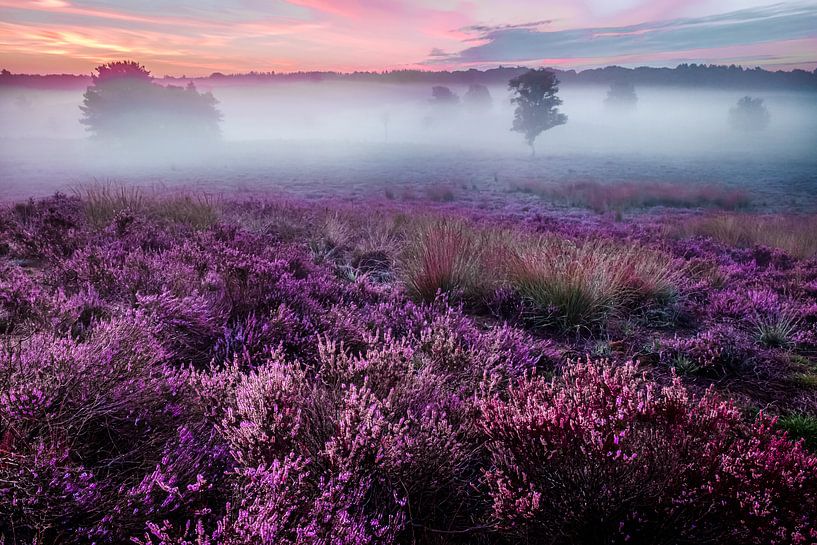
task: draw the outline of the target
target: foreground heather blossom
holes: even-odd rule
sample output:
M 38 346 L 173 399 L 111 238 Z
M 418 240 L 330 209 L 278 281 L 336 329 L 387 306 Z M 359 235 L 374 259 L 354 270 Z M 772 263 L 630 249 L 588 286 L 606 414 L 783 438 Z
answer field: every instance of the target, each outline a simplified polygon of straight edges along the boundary
M 633 363 L 612 369 L 608 364 L 589 362 L 570 365 L 558 380 L 528 377 L 509 389 L 507 400 L 492 396 L 482 402 L 482 425 L 490 440 L 488 444 L 493 464 L 484 474 L 492 501 L 492 520 L 499 529 L 527 540 L 550 542 L 559 536 L 574 536 L 577 542 L 697 542 L 717 535 L 720 542 L 751 543 L 801 543 L 817 537 L 814 530 L 815 476 L 817 461 L 800 447 L 788 444 L 772 431 L 768 420 L 761 416 L 752 423 L 744 423 L 738 410 L 732 404 L 718 400 L 709 390 L 701 399 L 691 396 L 675 377 L 669 386 L 659 387 L 641 375 Z
M 434 291 L 415 293 L 399 263 L 417 249 L 411 230 L 399 226 L 414 209 L 383 211 L 379 227 L 338 205 L 328 209 L 306 203 L 225 202 L 220 222 L 204 202 L 180 218 L 146 202 L 87 215 L 88 202 L 60 196 L 3 209 L 0 219 L 0 543 L 274 544 L 637 543 L 817 543 L 817 456 L 779 429 L 774 416 L 797 414 L 806 429 L 817 411 L 814 356 L 817 345 L 817 263 L 764 247 L 730 248 L 709 240 L 665 238 L 652 220 L 625 225 L 581 218 L 526 217 L 524 230 L 566 240 L 565 248 L 594 248 L 587 240 L 603 239 L 606 258 L 621 263 L 620 303 L 569 332 L 530 320 L 528 295 L 500 278 L 481 279 L 456 265 L 457 281 L 433 281 Z M 453 224 L 458 234 L 501 231 L 504 238 L 469 237 L 469 246 L 521 238 L 515 219 L 458 212 Z M 643 245 L 642 268 L 623 267 Z M 473 279 L 484 283 L 480 290 L 463 291 Z M 496 255 L 473 266 L 495 265 Z

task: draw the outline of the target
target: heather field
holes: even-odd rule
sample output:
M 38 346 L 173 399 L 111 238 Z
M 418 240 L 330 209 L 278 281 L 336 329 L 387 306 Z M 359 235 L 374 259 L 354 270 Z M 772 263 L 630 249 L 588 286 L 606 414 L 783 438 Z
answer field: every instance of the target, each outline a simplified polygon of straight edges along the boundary
M 623 543 L 806 544 L 817 540 L 817 219 L 807 197 L 794 203 L 792 186 L 714 184 L 702 175 L 693 185 L 654 175 L 611 185 L 566 171 L 548 179 L 481 171 L 481 177 L 440 177 L 441 183 L 418 183 L 402 168 L 396 181 L 299 185 L 180 189 L 105 183 L 73 185 L 53 196 L 53 177 L 36 187 L 10 189 L 0 214 L 0 542 L 51 544 L 417 544 L 421 545 Z

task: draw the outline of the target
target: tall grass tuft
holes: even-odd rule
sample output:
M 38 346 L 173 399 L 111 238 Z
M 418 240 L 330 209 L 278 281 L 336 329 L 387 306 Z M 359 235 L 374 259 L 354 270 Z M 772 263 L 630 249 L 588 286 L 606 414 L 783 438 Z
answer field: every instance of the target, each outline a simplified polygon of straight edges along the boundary
M 464 221 L 452 219 L 441 219 L 426 222 L 419 227 L 408 244 L 402 259 L 402 271 L 409 290 L 417 297 L 426 301 L 431 301 L 436 297 L 438 292 L 446 293 L 459 292 L 473 293 L 478 290 L 481 283 L 480 274 L 480 264 L 482 248 L 479 242 L 479 235 Z
M 757 314 L 750 320 L 755 330 L 757 341 L 769 348 L 782 348 L 787 347 L 791 344 L 800 324 L 798 317 L 794 311 L 784 309 L 771 315 Z
M 86 216 L 89 222 L 96 227 L 106 226 L 118 213 L 127 210 L 138 212 L 145 210 L 147 200 L 142 189 L 135 186 L 115 185 L 111 183 L 105 183 L 79 187 L 75 191 L 84 203 Z
M 523 243 L 508 264 L 507 276 L 511 285 L 533 305 L 536 320 L 547 326 L 554 322 L 566 328 L 588 327 L 598 323 L 612 312 L 647 302 L 668 299 L 674 292 L 678 276 L 669 257 L 659 252 L 615 244 L 605 241 L 591 241 L 580 243 L 560 238 L 546 237 L 530 243 Z

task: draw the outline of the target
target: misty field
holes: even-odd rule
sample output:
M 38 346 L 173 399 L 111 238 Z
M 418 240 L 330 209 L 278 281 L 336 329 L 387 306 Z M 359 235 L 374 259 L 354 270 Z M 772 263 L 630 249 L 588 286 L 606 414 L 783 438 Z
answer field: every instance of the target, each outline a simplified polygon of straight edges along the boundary
M 192 189 L 213 193 L 272 193 L 309 198 L 367 198 L 389 191 L 396 195 L 421 194 L 430 186 L 458 187 L 457 201 L 504 206 L 508 188 L 536 185 L 637 183 L 718 186 L 753 195 L 757 204 L 777 209 L 814 211 L 817 182 L 817 102 L 813 91 L 760 91 L 771 113 L 771 123 L 763 133 L 735 132 L 728 124 L 729 109 L 748 91 L 666 87 L 638 88 L 638 107 L 621 113 L 605 106 L 606 86 L 574 86 L 561 89 L 568 124 L 543 133 L 539 140 L 539 156 L 531 158 L 520 135 L 509 130 L 513 112 L 506 86 L 488 85 L 492 104 L 477 113 L 464 107 L 442 112 L 430 104 L 431 85 L 341 82 L 314 83 L 232 84 L 198 83 L 215 94 L 223 116 L 221 141 L 205 150 L 171 141 L 133 141 L 121 146 L 91 141 L 79 120 L 82 89 L 58 90 L 0 86 L 0 113 L 7 122 L 0 132 L 0 199 L 11 200 L 45 196 L 91 182 Z M 452 91 L 463 96 L 468 86 L 452 85 Z

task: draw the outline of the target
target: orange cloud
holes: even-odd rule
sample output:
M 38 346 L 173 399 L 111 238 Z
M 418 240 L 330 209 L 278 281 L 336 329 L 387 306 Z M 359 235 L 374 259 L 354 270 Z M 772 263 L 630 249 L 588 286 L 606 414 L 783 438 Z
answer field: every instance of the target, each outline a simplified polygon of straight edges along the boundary
M 197 75 L 216 70 L 228 72 L 255 70 L 376 70 L 427 66 L 431 50 L 452 52 L 450 59 L 435 59 L 436 68 L 480 65 L 477 60 L 455 55 L 470 48 L 489 45 L 489 40 L 472 29 L 521 25 L 546 18 L 548 31 L 598 28 L 597 38 L 607 39 L 628 25 L 655 19 L 663 14 L 681 17 L 711 4 L 713 0 L 516 0 L 502 4 L 481 0 L 289 0 L 272 3 L 230 0 L 202 5 L 193 0 L 178 0 L 164 13 L 152 12 L 147 4 L 73 0 L 0 0 L 0 51 L 5 67 L 15 71 L 34 72 L 52 70 L 61 57 L 65 70 L 88 72 L 99 62 L 131 58 L 147 64 L 156 74 Z M 626 57 L 590 57 L 549 53 L 553 59 L 533 58 L 530 62 L 581 66 L 601 64 L 609 59 L 663 62 L 674 56 L 693 55 L 688 50 L 660 54 L 646 50 Z M 773 60 L 807 59 L 806 53 L 787 49 L 785 54 L 775 54 Z M 745 54 L 755 59 L 756 48 Z M 740 0 L 752 3 L 763 0 Z

